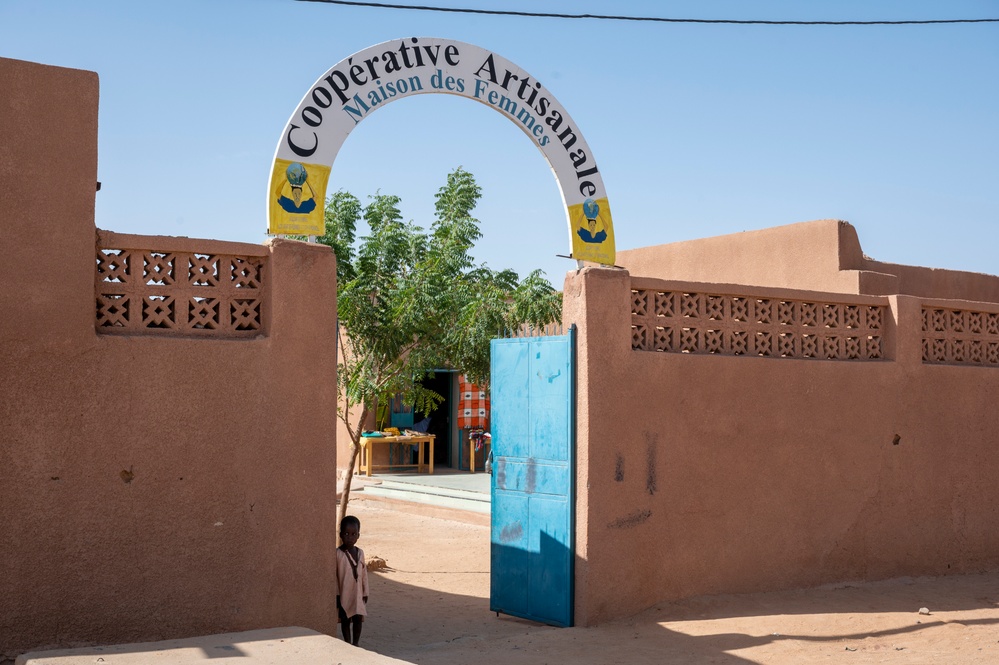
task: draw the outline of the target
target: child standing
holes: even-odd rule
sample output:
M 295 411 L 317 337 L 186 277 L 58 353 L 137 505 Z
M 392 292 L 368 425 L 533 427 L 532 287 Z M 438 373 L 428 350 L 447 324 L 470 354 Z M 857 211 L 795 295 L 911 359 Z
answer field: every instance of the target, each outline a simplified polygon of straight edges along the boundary
M 354 516 L 345 516 L 341 522 L 340 529 L 341 546 L 336 549 L 336 599 L 338 618 L 345 641 L 354 645 L 358 645 L 366 610 L 366 603 L 368 599 L 368 579 L 363 550 L 355 546 L 360 534 L 360 520 Z

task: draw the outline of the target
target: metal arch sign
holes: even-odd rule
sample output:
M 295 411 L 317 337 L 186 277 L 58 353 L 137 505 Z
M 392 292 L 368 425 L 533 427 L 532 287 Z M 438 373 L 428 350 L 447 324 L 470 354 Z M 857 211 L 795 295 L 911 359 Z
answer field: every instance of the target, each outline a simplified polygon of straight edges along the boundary
M 320 77 L 300 102 L 284 130 L 276 151 L 268 189 L 268 233 L 320 235 L 324 232 L 324 206 L 331 167 L 341 146 L 354 127 L 382 105 L 417 94 L 438 93 L 457 95 L 487 105 L 514 122 L 536 144 L 553 170 L 566 208 L 573 259 L 612 265 L 615 260 L 614 233 L 610 208 L 600 173 L 584 137 L 563 107 L 539 81 L 509 61 L 478 46 L 445 39 L 416 37 L 376 44 L 341 61 Z

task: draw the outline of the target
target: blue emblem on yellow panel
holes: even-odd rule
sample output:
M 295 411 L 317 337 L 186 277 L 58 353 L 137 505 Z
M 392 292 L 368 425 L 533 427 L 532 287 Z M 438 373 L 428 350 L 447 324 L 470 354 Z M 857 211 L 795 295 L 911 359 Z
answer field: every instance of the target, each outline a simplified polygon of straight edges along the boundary
M 580 225 L 576 232 L 579 237 L 586 243 L 601 243 L 607 239 L 607 233 L 600 221 L 599 215 L 600 209 L 598 204 L 592 199 L 586 199 L 583 204 L 582 208 L 586 221 L 585 225 Z
M 316 209 L 315 193 L 308 181 L 308 172 L 301 163 L 293 162 L 287 168 L 285 174 L 290 190 L 285 189 L 278 199 L 278 203 L 282 209 L 289 213 L 307 214 Z M 286 193 L 290 194 L 290 198 Z

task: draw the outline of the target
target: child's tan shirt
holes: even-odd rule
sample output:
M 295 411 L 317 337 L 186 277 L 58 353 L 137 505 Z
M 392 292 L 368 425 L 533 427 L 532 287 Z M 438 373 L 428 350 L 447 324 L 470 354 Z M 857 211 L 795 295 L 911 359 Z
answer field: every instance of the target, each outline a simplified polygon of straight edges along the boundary
M 357 579 L 355 580 L 352 565 L 352 557 L 342 549 L 336 548 L 336 593 L 340 598 L 340 603 L 348 618 L 357 615 L 367 616 L 366 607 L 364 600 L 369 594 L 367 568 L 364 562 L 364 551 L 357 547 L 358 557 L 356 564 Z

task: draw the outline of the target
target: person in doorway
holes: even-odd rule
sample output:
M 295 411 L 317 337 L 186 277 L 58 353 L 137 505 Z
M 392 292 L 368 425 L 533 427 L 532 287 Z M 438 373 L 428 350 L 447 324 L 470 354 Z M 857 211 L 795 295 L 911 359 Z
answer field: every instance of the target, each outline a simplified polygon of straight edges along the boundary
M 345 642 L 358 646 L 364 619 L 367 613 L 366 606 L 369 591 L 367 571 L 363 550 L 355 546 L 360 534 L 360 522 L 357 517 L 348 515 L 343 518 L 340 525 L 340 536 L 341 544 L 336 551 L 336 600 L 338 619 Z

